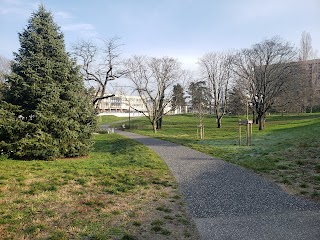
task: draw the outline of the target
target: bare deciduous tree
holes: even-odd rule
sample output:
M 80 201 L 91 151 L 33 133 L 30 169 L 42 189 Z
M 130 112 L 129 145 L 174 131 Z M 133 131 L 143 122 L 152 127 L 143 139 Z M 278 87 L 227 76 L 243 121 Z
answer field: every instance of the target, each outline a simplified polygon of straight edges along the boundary
M 299 55 L 299 60 L 302 61 L 306 61 L 312 59 L 314 56 L 314 52 L 312 46 L 312 39 L 310 33 L 309 33 L 305 31 L 301 34 L 300 44 Z
M 221 126 L 221 121 L 226 109 L 227 103 L 227 97 L 230 80 L 232 75 L 231 62 L 231 54 L 214 52 L 210 52 L 212 53 L 208 53 L 201 58 L 200 58 L 198 63 L 200 67 L 200 72 L 203 77 L 209 84 L 210 91 L 213 98 L 213 106 L 216 117 L 217 125 L 219 129 Z
M 252 99 L 257 116 L 257 120 L 259 124 L 259 130 L 263 130 L 266 113 L 273 105 L 276 99 L 285 88 L 286 84 L 295 77 L 294 65 L 290 64 L 294 61 L 296 54 L 292 46 L 289 42 L 285 42 L 278 37 L 274 37 L 266 40 L 254 45 L 248 49 L 244 49 L 237 53 L 234 63 L 235 68 L 234 69 L 236 74 L 243 80 L 248 92 Z
M 134 56 L 126 61 L 126 68 L 129 72 L 125 76 L 132 81 L 134 86 L 134 90 L 141 98 L 147 111 L 142 113 L 149 119 L 155 133 L 161 127 L 162 121 L 162 117 L 166 114 L 165 110 L 172 98 L 170 88 L 174 82 L 178 80 L 181 72 L 180 63 L 175 59 L 167 57 L 157 58 L 153 58 L 142 56 Z
M 2 91 L 4 91 L 5 87 L 6 76 L 10 73 L 11 69 L 10 62 L 10 60 L 0 55 L 0 100 L 2 97 Z
M 200 131 L 200 137 L 202 140 L 204 133 L 204 128 L 203 121 L 206 114 L 210 111 L 210 107 L 211 95 L 206 81 L 198 81 L 196 82 L 191 82 L 188 88 L 188 93 L 190 97 L 190 101 L 193 114 L 199 119 L 199 123 L 198 127 Z
M 92 42 L 93 41 L 82 40 L 77 43 L 73 45 L 73 54 L 81 64 L 81 71 L 83 75 L 85 81 L 93 84 L 95 91 L 93 98 L 93 103 L 98 109 L 102 99 L 108 98 L 114 96 L 114 94 L 107 94 L 107 87 L 109 82 L 121 77 L 127 72 L 121 68 L 120 52 L 121 48 L 121 44 L 118 43 L 119 39 L 120 38 L 114 37 L 109 39 L 103 40 L 103 46 L 100 50 L 97 45 Z
M 301 83 L 304 87 L 300 89 L 303 94 L 301 100 L 304 104 L 305 108 L 304 109 L 305 112 L 308 107 L 310 110 L 310 112 L 312 112 L 315 101 L 317 95 L 315 85 L 315 79 L 317 79 L 317 76 L 318 72 L 315 65 L 311 64 L 308 63 L 308 60 L 312 60 L 312 59 L 316 58 L 316 51 L 313 50 L 312 43 L 312 39 L 310 33 L 309 33 L 305 31 L 301 34 L 299 54 L 299 59 L 301 63 L 301 66 L 304 70 L 304 74 L 303 74 L 301 79 L 302 83 Z
M 0 83 L 4 83 L 5 81 L 5 76 L 9 74 L 11 69 L 10 66 L 10 60 L 0 55 Z

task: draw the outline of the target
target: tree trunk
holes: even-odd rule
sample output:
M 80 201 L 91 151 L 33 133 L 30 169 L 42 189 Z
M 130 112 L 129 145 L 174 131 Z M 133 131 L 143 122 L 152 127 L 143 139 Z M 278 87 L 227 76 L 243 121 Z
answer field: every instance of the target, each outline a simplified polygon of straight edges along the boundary
M 264 129 L 265 117 L 265 113 L 258 113 L 258 118 L 257 118 L 259 126 L 259 130 L 263 130 Z
M 156 127 L 159 131 L 162 127 L 162 118 L 164 111 L 163 109 L 164 95 L 162 95 L 159 103 L 159 110 L 158 110 L 161 115 L 159 116 L 161 116 L 157 121 L 157 125 Z
M 256 118 L 254 120 L 255 124 L 259 124 L 260 118 L 258 114 L 257 114 Z
M 217 115 L 217 128 L 221 128 L 221 121 L 222 117 L 218 117 Z
M 159 130 L 162 128 L 162 117 L 158 119 L 156 123 L 156 129 Z
M 153 132 L 156 133 L 157 131 L 157 121 L 155 120 L 152 121 Z
M 221 122 L 223 115 L 223 114 L 219 112 L 218 107 L 218 105 L 215 105 L 217 106 L 213 106 L 215 107 L 215 111 L 217 124 L 217 128 L 221 128 Z

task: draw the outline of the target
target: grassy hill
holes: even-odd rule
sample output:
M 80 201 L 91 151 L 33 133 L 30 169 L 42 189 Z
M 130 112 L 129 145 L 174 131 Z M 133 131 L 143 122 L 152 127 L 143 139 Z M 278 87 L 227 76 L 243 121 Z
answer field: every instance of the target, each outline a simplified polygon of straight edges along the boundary
M 214 117 L 208 116 L 204 119 L 205 133 L 205 140 L 200 140 L 197 135 L 198 118 L 190 114 L 184 115 L 166 116 L 163 121 L 163 128 L 155 134 L 152 132 L 148 122 L 143 118 L 131 120 L 131 131 L 142 134 L 178 143 L 241 166 L 252 170 L 276 182 L 283 187 L 289 192 L 320 200 L 320 113 L 315 114 L 284 115 L 285 116 L 273 115 L 267 117 L 265 130 L 259 131 L 256 125 L 253 126 L 253 137 L 251 146 L 239 146 L 238 117 L 227 116 L 223 118 L 222 124 L 222 128 L 218 129 Z M 245 127 L 242 127 L 242 141 L 245 145 Z M 246 119 L 243 115 L 241 119 Z
M 54 161 L 23 161 L 9 160 L 0 155 L 0 239 L 127 239 L 188 239 L 198 239 L 197 231 L 186 211 L 183 200 L 177 187 L 174 179 L 166 165 L 157 155 L 147 148 L 133 141 L 114 134 L 100 134 L 95 136 L 95 144 L 92 153 L 87 157 L 71 159 L 58 159 Z

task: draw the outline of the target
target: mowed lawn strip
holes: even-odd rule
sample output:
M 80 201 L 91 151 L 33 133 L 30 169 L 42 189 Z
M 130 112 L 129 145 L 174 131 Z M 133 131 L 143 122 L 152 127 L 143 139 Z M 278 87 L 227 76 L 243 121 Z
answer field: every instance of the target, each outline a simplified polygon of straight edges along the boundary
M 205 139 L 201 141 L 197 136 L 197 132 L 198 118 L 190 114 L 182 115 L 166 116 L 163 121 L 163 127 L 156 134 L 152 133 L 150 125 L 146 120 L 142 118 L 131 121 L 131 130 L 137 133 L 170 141 L 187 146 L 210 155 L 233 163 L 252 170 L 259 174 L 274 181 L 290 193 L 300 195 L 320 201 L 320 113 L 313 113 L 315 114 L 282 115 L 275 115 L 267 116 L 266 127 L 263 131 L 259 131 L 257 125 L 253 125 L 253 138 L 251 146 L 245 146 L 245 126 L 242 126 L 242 147 L 238 143 L 239 138 L 238 123 L 239 119 L 245 119 L 245 116 L 237 117 L 225 116 L 222 121 L 222 127 L 218 130 L 214 117 L 208 116 L 204 119 Z
M 100 115 L 102 116 L 98 116 L 98 121 L 100 125 L 110 123 L 119 121 L 126 120 L 129 118 L 127 117 L 119 117 L 112 115 Z
M 198 239 L 196 228 L 188 215 L 179 191 L 173 177 L 164 162 L 149 149 L 131 140 L 115 134 L 100 134 L 95 136 L 94 151 L 87 157 L 71 159 L 61 159 L 53 161 L 19 161 L 9 160 L 2 156 L 0 162 L 0 239 L 160 239 Z

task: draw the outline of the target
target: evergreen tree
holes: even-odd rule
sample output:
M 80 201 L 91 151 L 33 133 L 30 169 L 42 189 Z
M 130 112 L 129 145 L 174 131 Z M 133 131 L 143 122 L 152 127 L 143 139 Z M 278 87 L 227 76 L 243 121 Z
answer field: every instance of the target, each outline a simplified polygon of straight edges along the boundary
M 0 112 L 0 149 L 11 157 L 22 159 L 48 159 L 60 157 L 70 157 L 86 155 L 90 151 L 92 134 L 96 126 L 96 118 L 93 106 L 85 93 L 85 88 L 78 68 L 65 49 L 63 34 L 53 20 L 52 14 L 46 10 L 44 6 L 40 5 L 38 11 L 32 14 L 27 26 L 19 36 L 21 48 L 14 54 L 15 58 L 7 83 L 8 87 L 4 94 Z
M 229 112 L 233 115 L 241 115 L 246 113 L 246 110 L 247 98 L 241 89 L 240 86 L 234 86 L 230 92 L 229 93 L 229 98 L 227 110 Z
M 210 101 L 211 97 L 210 92 L 207 86 L 205 81 L 200 81 L 196 82 L 191 82 L 188 89 L 188 94 L 190 95 L 191 101 L 192 110 L 193 112 L 197 112 L 208 113 L 210 109 Z
M 179 83 L 173 86 L 172 108 L 174 111 L 180 107 L 181 108 L 185 106 L 186 104 L 184 94 L 184 90 L 182 86 Z

